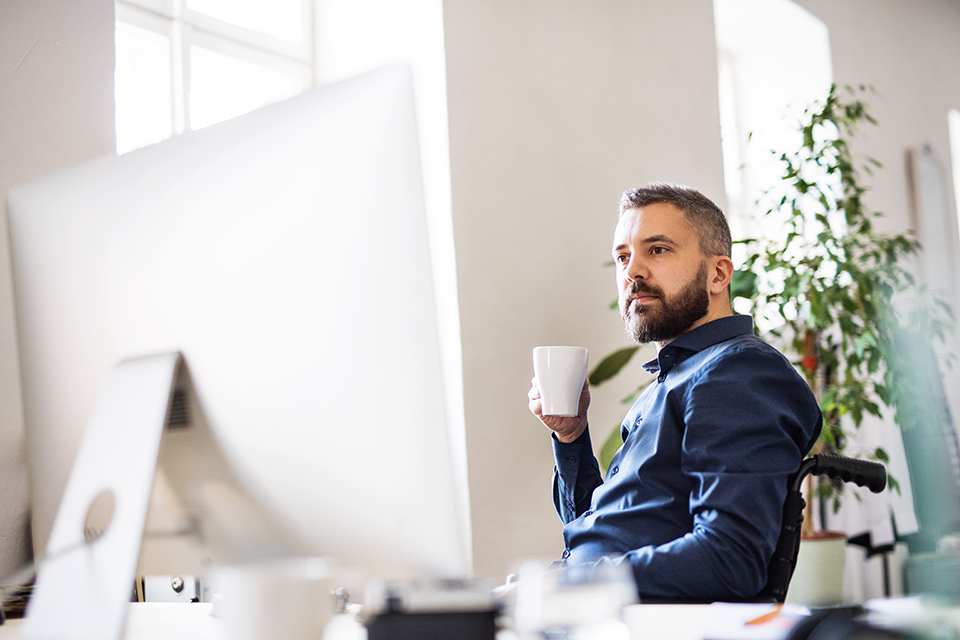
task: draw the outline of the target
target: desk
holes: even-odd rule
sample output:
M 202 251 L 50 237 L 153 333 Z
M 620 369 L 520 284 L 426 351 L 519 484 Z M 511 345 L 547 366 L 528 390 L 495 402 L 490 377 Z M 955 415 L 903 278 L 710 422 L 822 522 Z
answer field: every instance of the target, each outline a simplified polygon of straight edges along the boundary
M 223 620 L 210 615 L 212 605 L 207 603 L 130 603 L 125 638 L 131 640 L 229 640 Z M 0 640 L 20 640 L 24 619 L 9 619 L 4 625 L 0 625 Z
M 625 608 L 624 619 L 630 631 L 630 640 L 701 640 L 710 610 L 710 605 L 632 605 Z
M 205 603 L 130 603 L 124 640 L 229 640 L 224 621 L 211 615 L 212 605 Z M 709 609 L 708 605 L 635 605 L 627 608 L 625 619 L 631 631 L 631 640 L 700 640 Z M 366 636 L 357 624 L 347 619 L 334 619 L 327 627 L 323 640 L 352 640 Z M 0 640 L 20 640 L 23 619 L 12 619 L 0 627 Z M 502 632 L 497 640 L 510 640 L 518 636 L 509 632 Z
M 130 603 L 124 640 L 230 640 L 224 620 L 211 615 L 212 605 L 205 603 Z M 711 619 L 711 605 L 633 605 L 626 608 L 623 618 L 630 631 L 630 640 L 702 640 Z M 341 616 L 333 619 L 327 626 L 322 640 L 365 640 L 365 630 L 349 616 Z M 921 613 L 915 609 L 915 613 L 930 621 L 948 625 L 956 632 L 960 627 L 960 607 L 951 607 L 928 609 Z M 0 627 L 0 640 L 21 640 L 23 619 L 12 619 Z M 501 631 L 496 640 L 516 640 L 520 637 L 511 631 Z M 896 617 L 902 621 L 912 616 L 902 610 L 903 604 L 895 600 L 889 602 L 902 609 Z

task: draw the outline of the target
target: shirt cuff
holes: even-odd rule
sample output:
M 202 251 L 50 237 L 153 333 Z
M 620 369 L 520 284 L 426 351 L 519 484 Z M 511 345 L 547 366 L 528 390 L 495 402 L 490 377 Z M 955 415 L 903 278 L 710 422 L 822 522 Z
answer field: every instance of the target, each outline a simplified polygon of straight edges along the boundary
M 559 442 L 555 434 L 551 434 L 552 441 L 557 471 L 561 476 L 575 478 L 577 477 L 583 452 L 592 455 L 592 445 L 589 433 L 589 428 L 586 428 L 582 434 L 574 441 L 570 443 Z

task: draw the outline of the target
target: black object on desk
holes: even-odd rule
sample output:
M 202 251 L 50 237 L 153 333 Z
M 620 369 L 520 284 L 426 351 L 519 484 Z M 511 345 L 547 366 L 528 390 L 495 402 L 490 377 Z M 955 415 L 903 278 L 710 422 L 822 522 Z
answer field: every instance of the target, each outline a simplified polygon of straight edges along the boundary
M 481 612 L 394 613 L 384 613 L 373 618 L 367 623 L 368 640 L 494 640 L 496 633 L 496 611 Z
M 858 605 L 847 605 L 843 606 L 813 609 L 810 615 L 798 622 L 788 635 L 786 640 L 932 640 L 924 635 L 905 629 L 897 629 L 873 625 L 863 618 L 864 610 Z
M 385 585 L 378 594 L 368 593 L 367 612 L 364 623 L 370 640 L 495 640 L 497 619 L 500 612 L 488 584 L 470 580 L 442 580 L 423 583 L 408 583 Z

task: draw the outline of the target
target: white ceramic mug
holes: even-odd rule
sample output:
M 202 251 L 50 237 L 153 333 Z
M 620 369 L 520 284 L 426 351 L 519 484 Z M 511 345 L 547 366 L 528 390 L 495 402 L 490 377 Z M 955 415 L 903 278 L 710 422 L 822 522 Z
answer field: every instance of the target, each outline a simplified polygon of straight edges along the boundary
M 211 577 L 215 594 L 214 613 L 224 619 L 231 640 L 268 640 L 282 637 L 286 640 L 318 640 L 322 636 L 324 627 L 334 614 L 334 599 L 330 591 L 334 583 L 330 565 L 323 558 L 309 557 L 297 557 L 267 560 L 252 564 L 218 567 Z
M 542 416 L 576 416 L 578 412 L 579 398 L 587 375 L 588 351 L 585 347 L 561 346 L 541 346 L 533 349 L 533 357 L 534 373 L 537 378 L 541 396 Z

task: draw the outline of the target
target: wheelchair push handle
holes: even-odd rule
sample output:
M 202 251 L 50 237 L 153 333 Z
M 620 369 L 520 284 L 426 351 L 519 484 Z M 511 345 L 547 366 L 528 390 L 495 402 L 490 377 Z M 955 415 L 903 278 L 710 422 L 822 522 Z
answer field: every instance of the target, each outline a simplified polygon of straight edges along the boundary
M 825 475 L 831 478 L 838 478 L 845 482 L 852 482 L 860 486 L 864 486 L 874 493 L 879 493 L 886 487 L 887 477 L 885 468 L 882 464 L 871 461 L 828 454 L 819 454 L 809 459 L 813 462 L 810 472 L 816 475 Z

